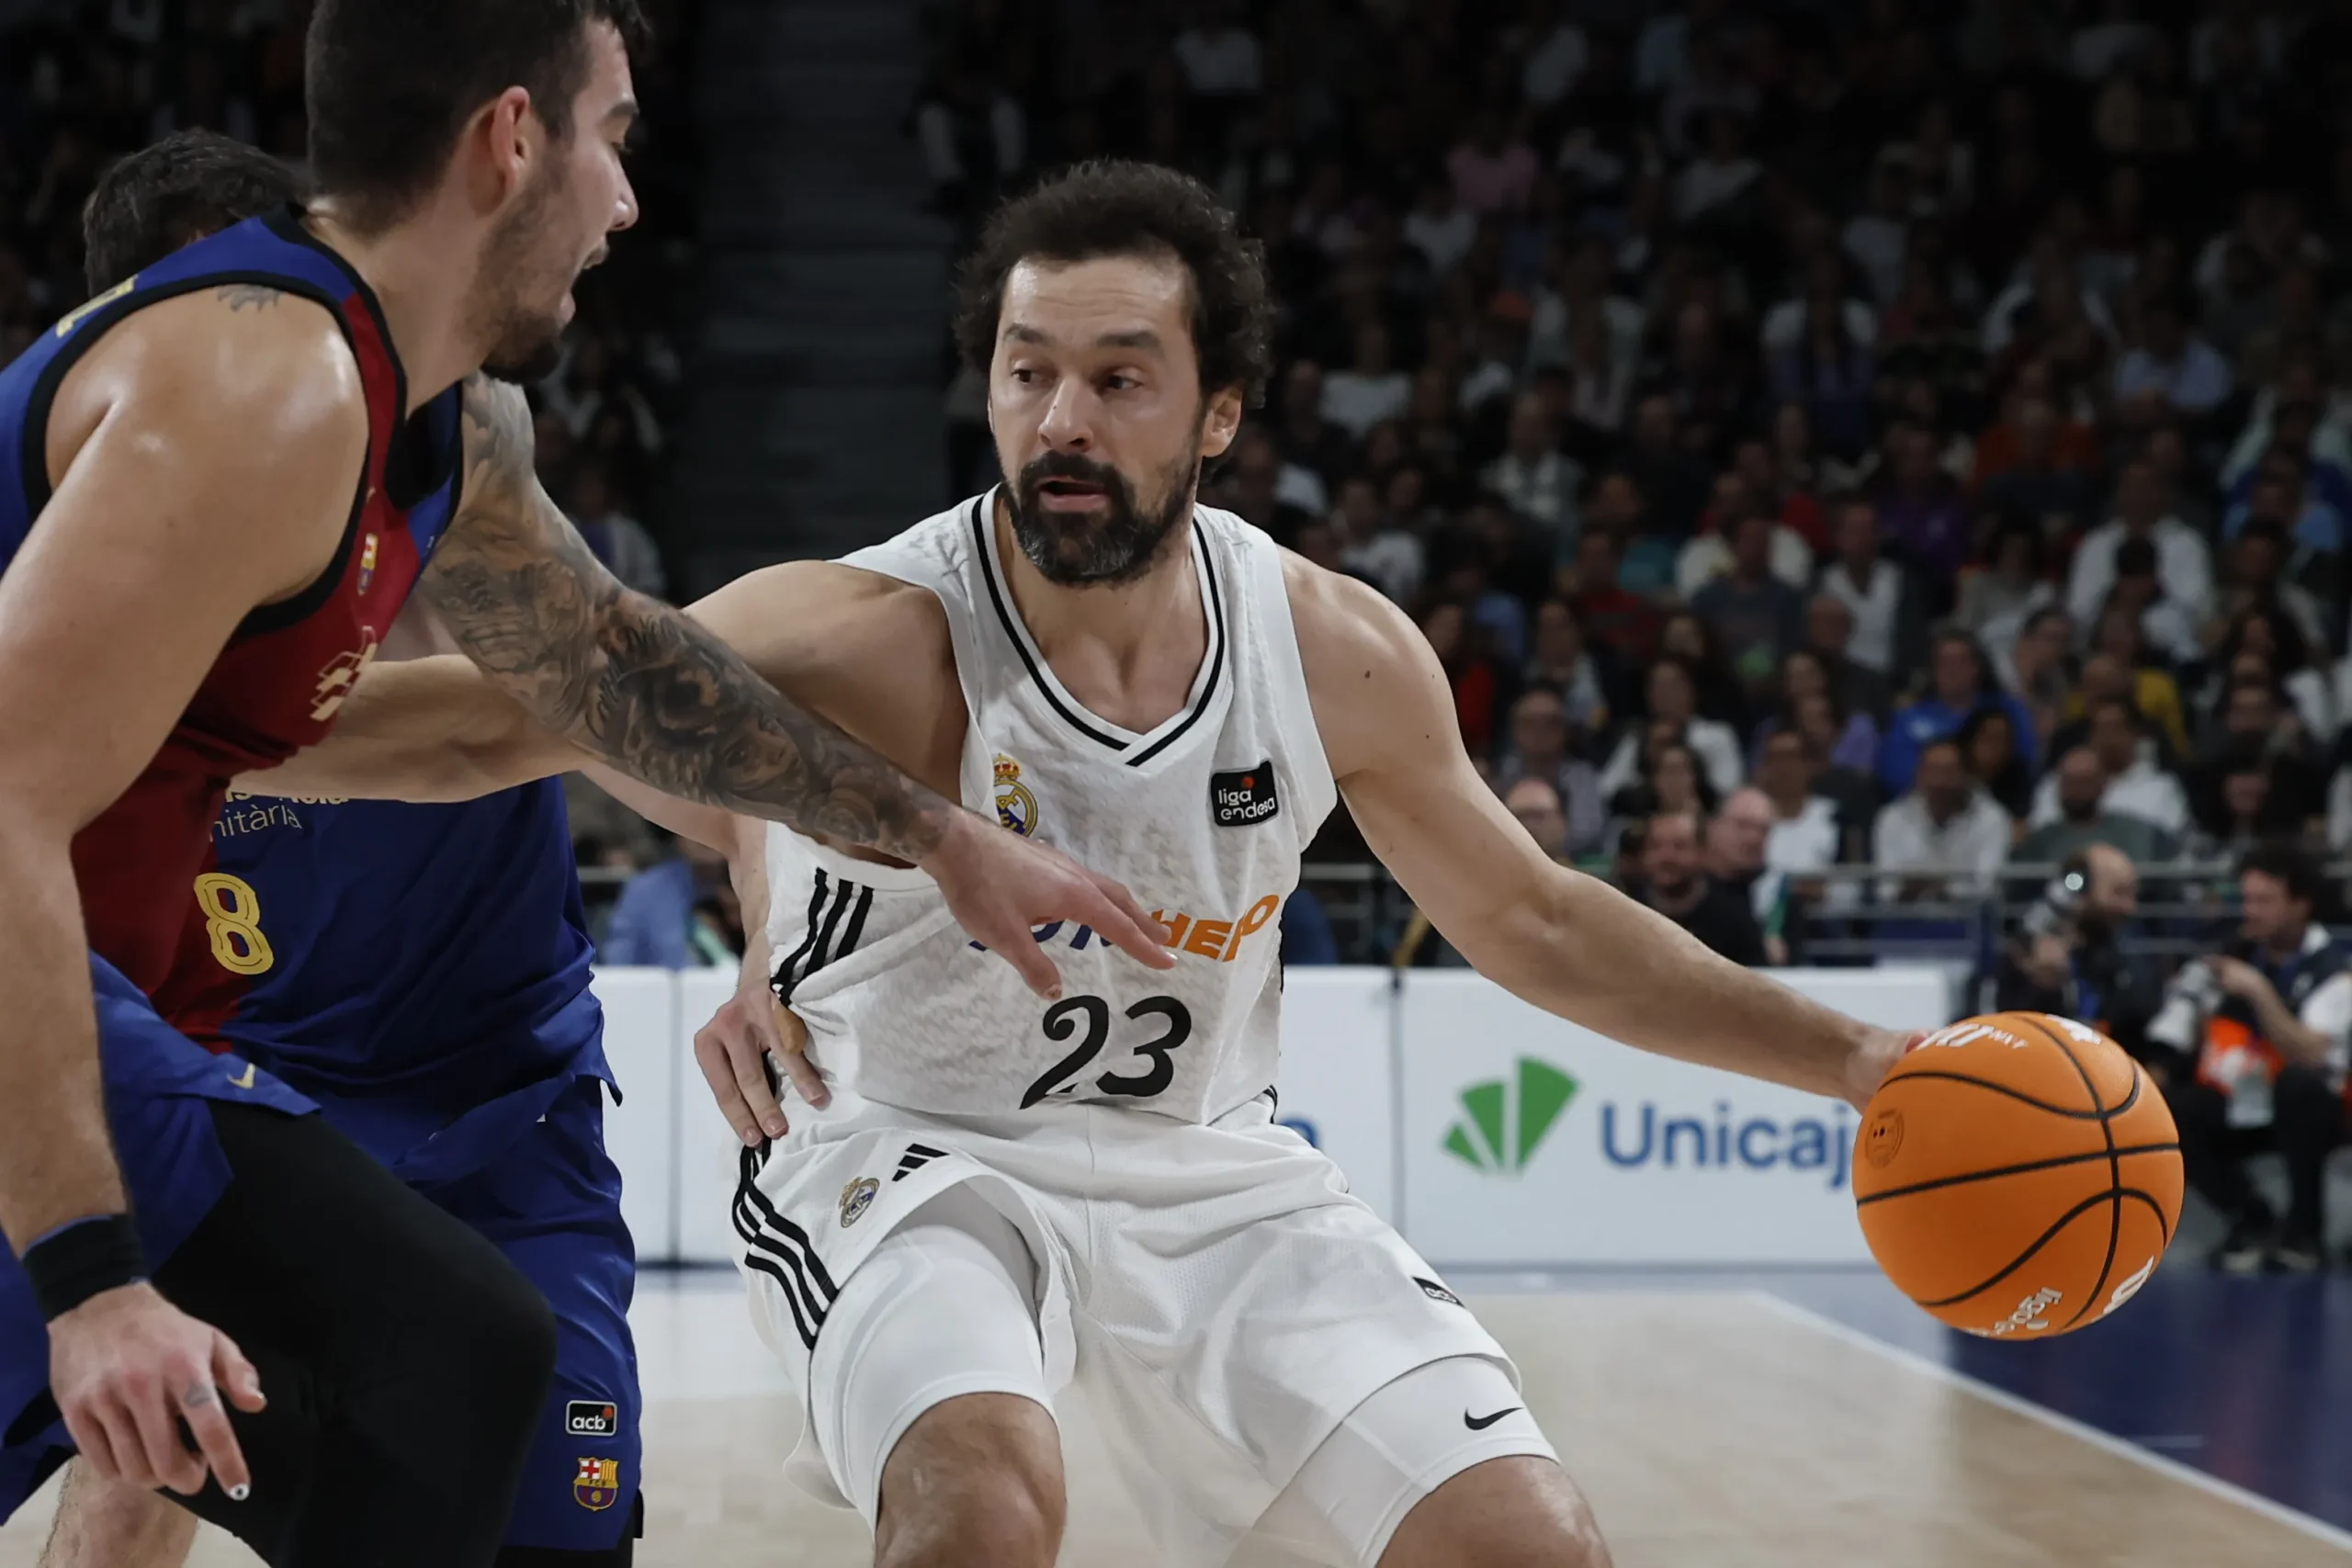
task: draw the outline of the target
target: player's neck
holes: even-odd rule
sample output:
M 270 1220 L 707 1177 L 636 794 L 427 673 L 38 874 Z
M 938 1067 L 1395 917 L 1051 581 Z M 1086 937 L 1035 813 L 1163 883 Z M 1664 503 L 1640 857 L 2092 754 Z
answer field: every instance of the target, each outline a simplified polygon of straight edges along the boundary
M 485 351 L 466 329 L 473 278 L 453 275 L 450 243 L 427 214 L 395 224 L 377 234 L 363 238 L 339 220 L 331 205 L 314 204 L 304 219 L 311 232 L 338 254 L 367 283 L 379 303 L 409 389 L 410 412 L 481 367 Z
M 1173 530 L 1152 568 L 1130 583 L 1074 588 L 1050 582 L 1016 543 L 1002 496 L 995 506 L 996 543 L 1016 613 L 1062 685 L 1097 716 L 1135 731 L 1147 732 L 1182 707 L 1208 646 L 1208 627 L 1187 530 Z

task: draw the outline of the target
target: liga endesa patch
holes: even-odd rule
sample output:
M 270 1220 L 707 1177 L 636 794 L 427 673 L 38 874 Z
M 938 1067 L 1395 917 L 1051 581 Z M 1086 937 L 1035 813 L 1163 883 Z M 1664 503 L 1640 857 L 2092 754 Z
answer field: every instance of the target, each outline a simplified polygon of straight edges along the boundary
M 1252 825 L 1270 820 L 1279 814 L 1280 805 L 1274 772 L 1270 761 L 1250 769 L 1211 773 L 1209 793 L 1213 819 L 1220 827 L 1238 827 Z

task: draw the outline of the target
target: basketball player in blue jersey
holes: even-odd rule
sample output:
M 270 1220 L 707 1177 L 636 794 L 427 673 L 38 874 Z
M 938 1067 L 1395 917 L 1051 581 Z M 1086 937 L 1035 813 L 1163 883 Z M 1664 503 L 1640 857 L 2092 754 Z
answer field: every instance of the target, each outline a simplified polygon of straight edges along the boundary
M 549 1301 L 559 1334 L 555 1373 L 498 1568 L 626 1568 L 642 1525 L 639 1388 L 628 1318 L 634 1252 L 619 1210 L 620 1175 L 603 1148 L 601 1092 L 613 1079 L 602 1048 L 602 1012 L 589 987 L 592 954 L 560 782 L 548 779 L 453 806 L 232 796 L 212 829 L 212 847 L 159 1006 L 198 1043 L 254 1063 L 319 1103 L 324 1117 L 426 1197 L 489 1238 Z M 102 180 L 85 214 L 87 283 L 94 298 L 183 245 L 298 198 L 293 172 L 260 151 L 211 132 L 190 130 L 123 160 Z M 197 1521 L 149 1492 L 89 1477 L 74 1469 L 42 1568 L 179 1568 Z M 598 782 L 665 824 L 711 836 L 729 821 L 600 768 Z M 455 651 L 447 635 L 413 605 L 383 640 L 382 660 Z
M 545 1303 L 481 1237 L 400 1185 L 258 1065 L 209 1056 L 151 999 L 167 980 L 228 779 L 321 740 L 413 587 L 470 660 L 588 754 L 677 793 L 881 848 L 927 866 L 973 931 L 1050 989 L 1052 964 L 1015 936 L 1051 916 L 1087 919 L 1140 954 L 1153 943 L 1125 892 L 1002 834 L 805 714 L 684 617 L 615 584 L 510 455 L 529 448 L 527 408 L 474 373 L 544 363 L 571 310 L 571 285 L 636 214 L 619 149 L 635 114 L 626 58 L 633 0 L 322 0 L 307 54 L 315 203 L 203 240 L 68 318 L 0 375 L 0 1519 L 76 1450 L 101 1478 L 170 1488 L 278 1565 L 489 1564 L 497 1555 L 554 1355 Z

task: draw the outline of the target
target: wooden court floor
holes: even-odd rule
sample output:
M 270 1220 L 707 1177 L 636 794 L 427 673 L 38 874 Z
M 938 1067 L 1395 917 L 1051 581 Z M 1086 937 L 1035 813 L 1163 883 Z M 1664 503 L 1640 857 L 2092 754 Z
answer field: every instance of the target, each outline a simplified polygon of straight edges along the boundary
M 2284 1515 L 2002 1400 L 1755 1292 L 1500 1294 L 1473 1301 L 1524 1371 L 1530 1404 L 1593 1502 L 1621 1568 L 1821 1568 L 1827 1563 L 1899 1568 L 2352 1568 L 2352 1550 Z M 810 1504 L 777 1473 L 791 1438 L 775 1378 L 729 1290 L 649 1291 L 637 1315 L 647 1382 L 648 1534 L 636 1560 L 646 1568 L 851 1568 L 869 1562 L 866 1533 L 854 1516 Z M 1148 1568 L 1153 1563 L 1080 1407 L 1063 1413 L 1072 1506 L 1063 1563 L 1072 1568 Z M 0 1531 L 0 1568 L 34 1568 L 50 1506 L 46 1497 Z M 251 1568 L 253 1558 L 217 1537 L 200 1543 L 195 1568 Z M 1245 1546 L 1240 1568 L 1273 1568 L 1278 1560 Z

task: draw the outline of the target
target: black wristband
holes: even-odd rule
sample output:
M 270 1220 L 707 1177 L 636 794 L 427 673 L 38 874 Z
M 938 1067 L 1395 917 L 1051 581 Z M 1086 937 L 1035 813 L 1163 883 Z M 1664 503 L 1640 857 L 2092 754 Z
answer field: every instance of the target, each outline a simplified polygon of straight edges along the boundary
M 105 1292 L 151 1278 L 136 1227 L 128 1213 L 83 1220 L 50 1235 L 28 1249 L 22 1261 L 45 1320 L 53 1320 Z

